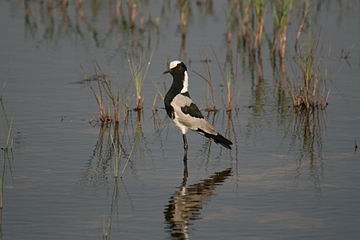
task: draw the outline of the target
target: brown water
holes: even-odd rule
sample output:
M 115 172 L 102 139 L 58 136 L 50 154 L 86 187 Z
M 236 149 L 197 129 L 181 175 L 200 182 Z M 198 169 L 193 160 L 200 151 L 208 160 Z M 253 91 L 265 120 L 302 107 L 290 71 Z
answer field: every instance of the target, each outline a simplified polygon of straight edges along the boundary
M 24 1 L 11 1 L 1 0 L 0 5 L 0 91 L 7 118 L 13 120 L 14 132 L 13 159 L 7 160 L 1 155 L 4 190 L 0 232 L 3 239 L 203 239 L 357 239 L 360 235 L 359 225 L 360 205 L 360 160 L 355 145 L 360 143 L 360 42 L 359 17 L 360 3 L 356 1 L 332 1 L 311 5 L 314 9 L 318 6 L 311 28 L 320 46 L 316 53 L 330 93 L 326 110 L 307 116 L 295 116 L 288 97 L 283 100 L 279 98 L 276 78 L 273 74 L 266 39 L 263 44 L 262 69 L 264 79 L 260 81 L 246 55 L 237 48 L 234 35 L 231 47 L 226 42 L 226 16 L 229 5 L 215 1 L 197 1 L 213 3 L 212 11 L 205 11 L 204 5 L 191 3 L 186 39 L 181 41 L 178 2 L 167 1 L 143 3 L 139 15 L 151 16 L 155 23 L 159 17 L 159 26 L 145 25 L 143 34 L 137 30 L 133 33 L 119 22 L 111 21 L 114 7 L 111 1 L 83 1 L 83 19 L 76 10 L 75 1 L 70 1 L 65 12 L 58 1 L 48 9 L 45 1 L 28 1 L 32 10 L 27 19 Z M 207 74 L 205 59 L 209 57 L 217 107 L 222 109 L 207 116 L 218 130 L 234 142 L 233 151 L 226 150 L 194 133 L 188 133 L 189 151 L 186 169 L 183 163 L 182 140 L 179 131 L 167 118 L 160 96 L 156 104 L 158 110 L 155 116 L 151 110 L 158 86 L 163 93 L 170 85 L 170 79 L 162 74 L 168 61 L 179 58 L 186 62 L 190 71 L 190 93 L 195 102 L 203 109 L 210 98 L 206 91 L 207 85 L 196 73 Z M 88 125 L 89 119 L 98 119 L 96 102 L 87 84 L 82 81 L 85 75 L 92 76 L 95 60 L 122 93 L 130 80 L 127 53 L 132 48 L 147 55 L 153 51 L 152 63 L 143 88 L 145 109 L 139 122 L 136 112 L 131 113 L 127 122 L 121 122 L 119 139 L 123 147 L 120 170 L 127 165 L 123 177 L 117 180 L 113 177 L 115 153 L 112 144 L 114 129 Z M 232 53 L 237 71 L 232 119 L 224 110 L 225 89 L 215 55 L 223 67 L 228 51 Z M 297 27 L 295 19 L 289 29 L 286 65 L 289 78 L 296 78 L 296 67 L 292 59 L 294 38 Z M 1 147 L 5 141 L 7 130 L 5 115 L 2 109 L 0 119 Z M 272 39 L 271 11 L 267 11 L 265 26 L 268 36 Z M 134 107 L 135 97 L 132 84 L 125 101 Z M 131 155 L 130 162 L 126 165 L 126 159 Z

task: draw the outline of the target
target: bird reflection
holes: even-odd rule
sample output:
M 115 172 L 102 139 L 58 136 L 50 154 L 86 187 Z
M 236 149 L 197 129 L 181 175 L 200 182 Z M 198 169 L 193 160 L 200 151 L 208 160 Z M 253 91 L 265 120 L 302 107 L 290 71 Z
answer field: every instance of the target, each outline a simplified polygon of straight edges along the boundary
M 183 179 L 178 191 L 175 192 L 173 196 L 170 197 L 169 204 L 165 208 L 164 213 L 167 226 L 166 227 L 167 231 L 171 234 L 172 239 L 189 239 L 189 232 L 188 230 L 189 226 L 193 220 L 201 219 L 200 215 L 200 211 L 205 203 L 206 198 L 214 194 L 215 188 L 223 183 L 231 174 L 231 167 L 220 172 L 216 172 L 207 178 L 202 180 L 198 183 L 187 186 L 188 171 L 187 164 L 187 156 L 185 152 L 184 157 L 184 172 Z

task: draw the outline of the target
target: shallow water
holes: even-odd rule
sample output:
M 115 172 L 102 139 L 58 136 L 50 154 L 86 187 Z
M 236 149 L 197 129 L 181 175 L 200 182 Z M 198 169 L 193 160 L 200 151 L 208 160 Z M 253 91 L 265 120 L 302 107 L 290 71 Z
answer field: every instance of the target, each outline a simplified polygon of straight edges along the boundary
M 357 239 L 359 235 L 360 196 L 359 151 L 355 151 L 355 144 L 360 144 L 360 101 L 359 92 L 360 56 L 359 3 L 350 6 L 347 1 L 324 3 L 317 12 L 314 28 L 321 46 L 318 54 L 330 89 L 329 106 L 317 115 L 299 117 L 288 107 L 290 102 L 280 105 L 266 45 L 263 50 L 263 67 L 264 81 L 259 81 L 247 60 L 242 64 L 243 53 L 238 54 L 239 61 L 232 119 L 224 110 L 224 91 L 215 53 L 222 65 L 226 57 L 227 44 L 225 39 L 227 6 L 214 1 L 213 13 L 206 13 L 196 4 L 192 3 L 185 45 L 181 42 L 178 7 L 175 3 L 166 1 L 148 4 L 153 18 L 160 17 L 159 29 L 146 27 L 143 35 L 118 27 L 111 28 L 111 1 L 95 1 L 85 3 L 83 7 L 87 21 L 78 18 L 74 1 L 70 1 L 66 18 L 59 4 L 54 4 L 52 13 L 41 11 L 41 1 L 32 1 L 30 20 L 26 19 L 24 1 L 4 1 L 0 2 L 0 27 L 2 31 L 0 61 L 2 99 L 9 119 L 13 119 L 15 138 L 12 162 L 3 166 L 4 182 L 1 234 L 2 239 L 97 239 L 101 238 L 150 239 Z M 158 85 L 163 93 L 170 85 L 170 77 L 162 75 L 168 60 L 180 58 L 187 62 L 190 72 L 190 95 L 203 110 L 209 100 L 206 83 L 194 71 L 207 75 L 203 60 L 207 57 L 211 59 L 210 67 L 214 83 L 216 104 L 221 110 L 208 116 L 217 129 L 234 141 L 233 151 L 226 150 L 194 133 L 188 133 L 189 150 L 186 169 L 183 163 L 182 139 L 178 130 L 167 118 L 160 98 L 156 104 L 158 111 L 154 116 L 151 109 Z M 154 52 L 150 69 L 143 88 L 145 107 L 140 122 L 136 112 L 131 113 L 127 122 L 120 122 L 120 141 L 123 147 L 120 171 L 126 165 L 123 177 L 117 180 L 113 176 L 113 152 L 111 143 L 115 129 L 89 125 L 88 120 L 98 118 L 96 102 L 88 86 L 83 81 L 84 75 L 92 76 L 95 61 L 122 92 L 130 79 L 126 52 L 135 44 L 136 49 L 147 54 Z M 295 23 L 289 30 L 289 45 L 287 49 L 287 70 L 290 77 L 296 76 L 292 60 Z M 1 146 L 6 134 L 5 114 L 1 112 Z M 128 105 L 134 106 L 135 95 L 132 89 L 125 100 Z M 348 58 L 340 58 L 343 50 L 350 53 Z M 266 29 L 271 34 L 271 23 L 266 21 Z M 236 60 L 236 43 L 231 50 Z M 129 154 L 131 160 L 125 165 Z

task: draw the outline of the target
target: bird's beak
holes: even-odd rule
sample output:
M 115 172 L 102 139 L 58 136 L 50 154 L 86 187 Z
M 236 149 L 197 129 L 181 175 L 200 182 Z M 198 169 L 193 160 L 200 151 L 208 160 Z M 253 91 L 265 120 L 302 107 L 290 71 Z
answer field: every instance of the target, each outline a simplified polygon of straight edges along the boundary
M 170 73 L 170 69 L 165 71 L 162 73 L 165 74 Z

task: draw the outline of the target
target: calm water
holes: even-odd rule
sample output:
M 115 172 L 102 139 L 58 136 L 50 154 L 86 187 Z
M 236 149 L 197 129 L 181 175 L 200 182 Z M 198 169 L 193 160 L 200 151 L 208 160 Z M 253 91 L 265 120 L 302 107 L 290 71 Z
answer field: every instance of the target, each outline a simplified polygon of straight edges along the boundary
M 262 64 L 264 80 L 260 82 L 243 52 L 238 53 L 234 36 L 231 50 L 226 43 L 226 17 L 229 5 L 213 1 L 212 12 L 202 5 L 191 3 L 185 42 L 181 41 L 179 8 L 175 1 L 159 1 L 143 4 L 139 13 L 147 21 L 150 12 L 154 24 L 144 25 L 143 34 L 136 28 L 135 33 L 112 21 L 114 5 L 111 1 L 84 1 L 81 15 L 72 0 L 65 11 L 57 0 L 48 10 L 46 1 L 29 1 L 31 11 L 27 18 L 24 1 L 12 1 L 0 0 L 0 89 L 7 117 L 13 119 L 14 131 L 13 160 L 7 161 L 1 156 L 4 190 L 0 229 L 2 239 L 254 239 L 358 239 L 360 235 L 360 156 L 354 145 L 360 143 L 360 14 L 360 3 L 356 1 L 330 1 L 319 6 L 313 19 L 313 38 L 319 40 L 318 57 L 329 90 L 328 107 L 317 115 L 299 117 L 294 115 L 289 100 L 284 104 L 279 103 L 276 80 L 272 72 L 267 44 L 264 39 Z M 115 156 L 112 150 L 113 129 L 89 125 L 89 120 L 98 118 L 96 102 L 88 86 L 83 82 L 84 76 L 92 76 L 95 61 L 123 93 L 130 80 L 127 53 L 132 47 L 145 55 L 153 52 L 152 62 L 143 89 L 145 109 L 139 122 L 136 112 L 131 113 L 127 122 L 121 122 L 119 138 L 123 148 L 120 170 L 125 166 L 127 157 L 132 155 L 122 178 L 115 181 L 113 174 L 113 163 Z M 187 168 L 183 163 L 182 139 L 177 128 L 168 120 L 160 96 L 155 104 L 159 109 L 154 116 L 151 110 L 156 93 L 170 86 L 170 78 L 162 75 L 168 61 L 179 58 L 186 62 L 190 70 L 190 94 L 202 109 L 210 99 L 205 81 L 194 72 L 207 76 L 205 58 L 211 59 L 210 68 L 214 83 L 216 104 L 221 111 L 209 114 L 209 119 L 219 131 L 230 137 L 234 143 L 233 151 L 226 150 L 194 133 L 188 133 L 189 148 Z M 225 91 L 217 61 L 224 65 L 227 51 L 232 52 L 237 72 L 234 97 L 234 110 L 230 121 L 224 109 Z M 287 71 L 290 78 L 296 78 L 296 67 L 293 62 L 293 44 L 297 25 L 295 20 L 288 30 Z M 1 113 L 0 146 L 4 145 L 7 128 L 3 109 Z M 132 106 L 136 103 L 132 84 L 123 103 Z M 271 11 L 267 11 L 265 26 L 268 37 L 272 38 Z

